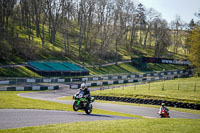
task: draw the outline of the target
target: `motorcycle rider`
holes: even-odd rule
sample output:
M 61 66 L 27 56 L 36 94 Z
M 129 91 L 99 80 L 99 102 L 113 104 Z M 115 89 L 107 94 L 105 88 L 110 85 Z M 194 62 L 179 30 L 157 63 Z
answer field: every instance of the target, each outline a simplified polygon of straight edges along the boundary
M 84 91 L 84 96 L 90 103 L 90 92 L 85 83 L 83 83 L 82 82 L 81 87 L 80 89 Z
M 166 110 L 165 111 L 169 117 L 169 110 L 165 105 L 165 103 L 162 103 L 160 108 L 159 111 L 160 113 L 162 110 Z

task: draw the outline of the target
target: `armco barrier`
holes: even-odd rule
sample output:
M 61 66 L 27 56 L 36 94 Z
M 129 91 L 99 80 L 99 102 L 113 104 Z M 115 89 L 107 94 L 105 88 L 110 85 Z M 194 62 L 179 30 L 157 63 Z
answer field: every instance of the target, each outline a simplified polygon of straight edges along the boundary
M 176 76 L 167 76 L 165 77 L 158 77 L 150 78 L 152 77 L 146 78 L 147 77 L 142 78 L 138 78 L 130 79 L 122 80 L 106 81 L 99 81 L 91 83 L 86 83 L 87 88 L 88 87 L 92 87 L 106 85 L 122 84 L 126 83 L 130 83 L 145 82 L 149 82 L 159 80 L 163 80 L 172 79 Z M 75 89 L 80 88 L 81 84 L 82 83 L 77 83 L 75 84 L 76 83 L 70 85 L 71 90 L 72 89 Z
M 95 96 L 93 97 L 97 100 L 115 101 L 122 102 L 134 103 L 145 104 L 160 105 L 162 104 L 160 103 L 165 103 L 165 105 L 171 107 L 184 108 L 193 109 L 200 110 L 200 104 L 189 103 L 179 102 L 172 101 L 162 100 L 146 99 L 133 98 L 119 97 L 103 96 Z
M 59 88 L 59 86 L 26 86 L 24 87 L 2 87 L 1 86 L 0 91 L 34 91 L 49 90 L 58 90 Z
M 35 78 L 37 79 L 31 78 L 18 78 L 10 80 L 6 80 L 0 81 L 0 85 L 10 85 L 24 83 L 62 83 L 79 82 L 84 82 L 105 80 L 114 80 L 112 81 L 118 80 L 122 80 L 120 81 L 127 79 L 127 80 L 130 79 L 139 78 L 141 79 L 145 77 L 161 77 L 166 76 L 181 77 L 185 75 L 193 75 L 193 71 L 192 69 L 188 69 L 188 70 L 168 71 L 158 73 L 154 72 L 155 73 L 149 73 L 141 75 L 133 74 L 126 74 L 122 76 L 120 75 L 107 76 L 99 77 L 94 76 L 94 77 L 75 78 Z M 105 84 L 107 84 L 106 82 Z

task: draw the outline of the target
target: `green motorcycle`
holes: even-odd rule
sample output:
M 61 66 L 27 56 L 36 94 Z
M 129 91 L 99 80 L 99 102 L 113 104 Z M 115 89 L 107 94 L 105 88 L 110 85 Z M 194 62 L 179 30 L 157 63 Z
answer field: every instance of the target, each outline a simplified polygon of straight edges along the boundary
M 85 111 L 86 114 L 90 114 L 92 112 L 92 108 L 93 108 L 91 103 L 94 102 L 94 97 L 90 97 L 90 100 L 88 100 L 88 99 L 84 97 L 84 92 L 85 91 L 81 90 L 73 96 L 73 99 L 75 99 L 75 101 L 73 105 L 73 110 L 76 111 L 81 110 Z

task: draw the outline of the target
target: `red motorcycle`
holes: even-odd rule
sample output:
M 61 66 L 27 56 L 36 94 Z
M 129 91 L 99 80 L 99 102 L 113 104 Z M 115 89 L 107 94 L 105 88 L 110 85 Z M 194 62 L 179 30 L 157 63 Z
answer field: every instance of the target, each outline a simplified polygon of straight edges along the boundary
M 159 111 L 158 113 L 160 116 L 160 118 L 170 118 L 169 113 L 165 112 L 167 111 L 163 109 L 164 110 Z

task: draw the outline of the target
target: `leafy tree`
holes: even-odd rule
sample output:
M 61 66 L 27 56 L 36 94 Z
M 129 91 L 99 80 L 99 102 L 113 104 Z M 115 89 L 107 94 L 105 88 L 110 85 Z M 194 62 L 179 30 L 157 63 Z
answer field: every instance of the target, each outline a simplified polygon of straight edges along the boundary
M 189 45 L 189 52 L 190 52 L 188 57 L 191 62 L 194 67 L 195 65 L 196 71 L 197 72 L 199 73 L 200 71 L 200 28 L 199 26 L 195 26 L 193 30 L 192 29 L 192 33 L 188 35 L 187 42 L 188 47 Z

